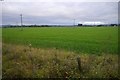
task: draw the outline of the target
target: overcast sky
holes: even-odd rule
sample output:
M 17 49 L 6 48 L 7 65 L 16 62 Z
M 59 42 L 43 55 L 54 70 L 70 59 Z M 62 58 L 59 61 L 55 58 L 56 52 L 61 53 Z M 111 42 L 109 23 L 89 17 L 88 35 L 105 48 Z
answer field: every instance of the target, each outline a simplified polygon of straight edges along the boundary
M 76 2 L 64 2 L 66 1 L 62 2 L 35 2 L 31 0 L 31 2 L 14 2 L 10 1 L 12 2 L 8 2 L 7 1 L 3 3 L 2 8 L 2 23 L 7 25 L 10 24 L 20 24 L 20 14 L 23 14 L 23 24 L 57 24 L 61 25 L 63 24 L 72 25 L 75 18 L 76 25 L 79 21 L 80 23 L 87 22 L 94 22 L 94 21 L 106 23 L 117 23 L 118 21 L 118 3 L 116 2 Z

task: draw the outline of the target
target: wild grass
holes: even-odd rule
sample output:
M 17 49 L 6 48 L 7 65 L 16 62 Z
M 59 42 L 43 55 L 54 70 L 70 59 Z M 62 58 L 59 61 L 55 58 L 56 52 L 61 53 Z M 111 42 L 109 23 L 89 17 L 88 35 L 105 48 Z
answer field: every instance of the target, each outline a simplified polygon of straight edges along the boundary
M 55 48 L 35 48 L 31 46 L 16 45 L 10 44 L 3 44 L 2 51 L 3 49 L 2 57 L 3 61 L 2 70 L 2 77 L 5 78 L 118 78 L 118 55 L 116 54 L 109 54 L 101 53 L 100 55 L 94 54 L 86 54 L 82 53 L 80 54 L 76 54 L 76 53 L 71 51 L 59 50 Z M 81 63 L 81 67 L 82 71 L 79 71 L 77 59 L 79 57 L 80 57 Z

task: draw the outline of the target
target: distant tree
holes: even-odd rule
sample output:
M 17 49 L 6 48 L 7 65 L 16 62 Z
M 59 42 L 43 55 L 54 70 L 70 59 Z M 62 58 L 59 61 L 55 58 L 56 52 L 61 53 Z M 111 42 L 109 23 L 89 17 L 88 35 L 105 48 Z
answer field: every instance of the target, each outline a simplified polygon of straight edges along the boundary
M 82 26 L 82 24 L 78 24 L 78 26 Z

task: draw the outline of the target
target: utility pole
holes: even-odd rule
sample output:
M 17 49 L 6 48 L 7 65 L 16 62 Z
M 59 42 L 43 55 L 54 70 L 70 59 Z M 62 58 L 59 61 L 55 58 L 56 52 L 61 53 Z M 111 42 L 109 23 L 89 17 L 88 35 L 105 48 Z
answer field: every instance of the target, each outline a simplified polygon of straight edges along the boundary
M 20 14 L 21 18 L 21 28 L 23 24 L 22 23 L 22 14 Z
M 72 20 L 74 20 L 73 24 L 75 27 L 75 19 Z
M 22 18 L 22 14 L 20 14 L 21 20 L 21 31 L 22 29 L 23 23 Z
M 21 20 L 21 28 L 23 24 L 22 21 L 22 14 L 20 14 Z

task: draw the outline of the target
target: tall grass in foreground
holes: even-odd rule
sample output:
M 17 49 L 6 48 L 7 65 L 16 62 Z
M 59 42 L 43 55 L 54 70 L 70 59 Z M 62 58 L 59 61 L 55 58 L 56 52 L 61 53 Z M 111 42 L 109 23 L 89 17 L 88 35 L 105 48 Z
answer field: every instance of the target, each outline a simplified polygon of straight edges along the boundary
M 35 48 L 29 46 L 13 45 L 9 44 L 3 44 L 3 53 L 2 57 L 3 61 L 2 77 L 5 78 L 44 78 L 110 78 L 117 77 L 118 79 L 118 58 L 117 54 L 102 54 L 101 52 L 101 55 L 91 54 L 86 54 L 80 53 L 82 54 L 77 54 L 73 52 L 69 52 L 62 50 L 58 50 L 54 48 L 53 49 Z M 77 60 L 78 56 L 80 57 L 81 61 L 81 67 L 82 71 L 79 71 Z

